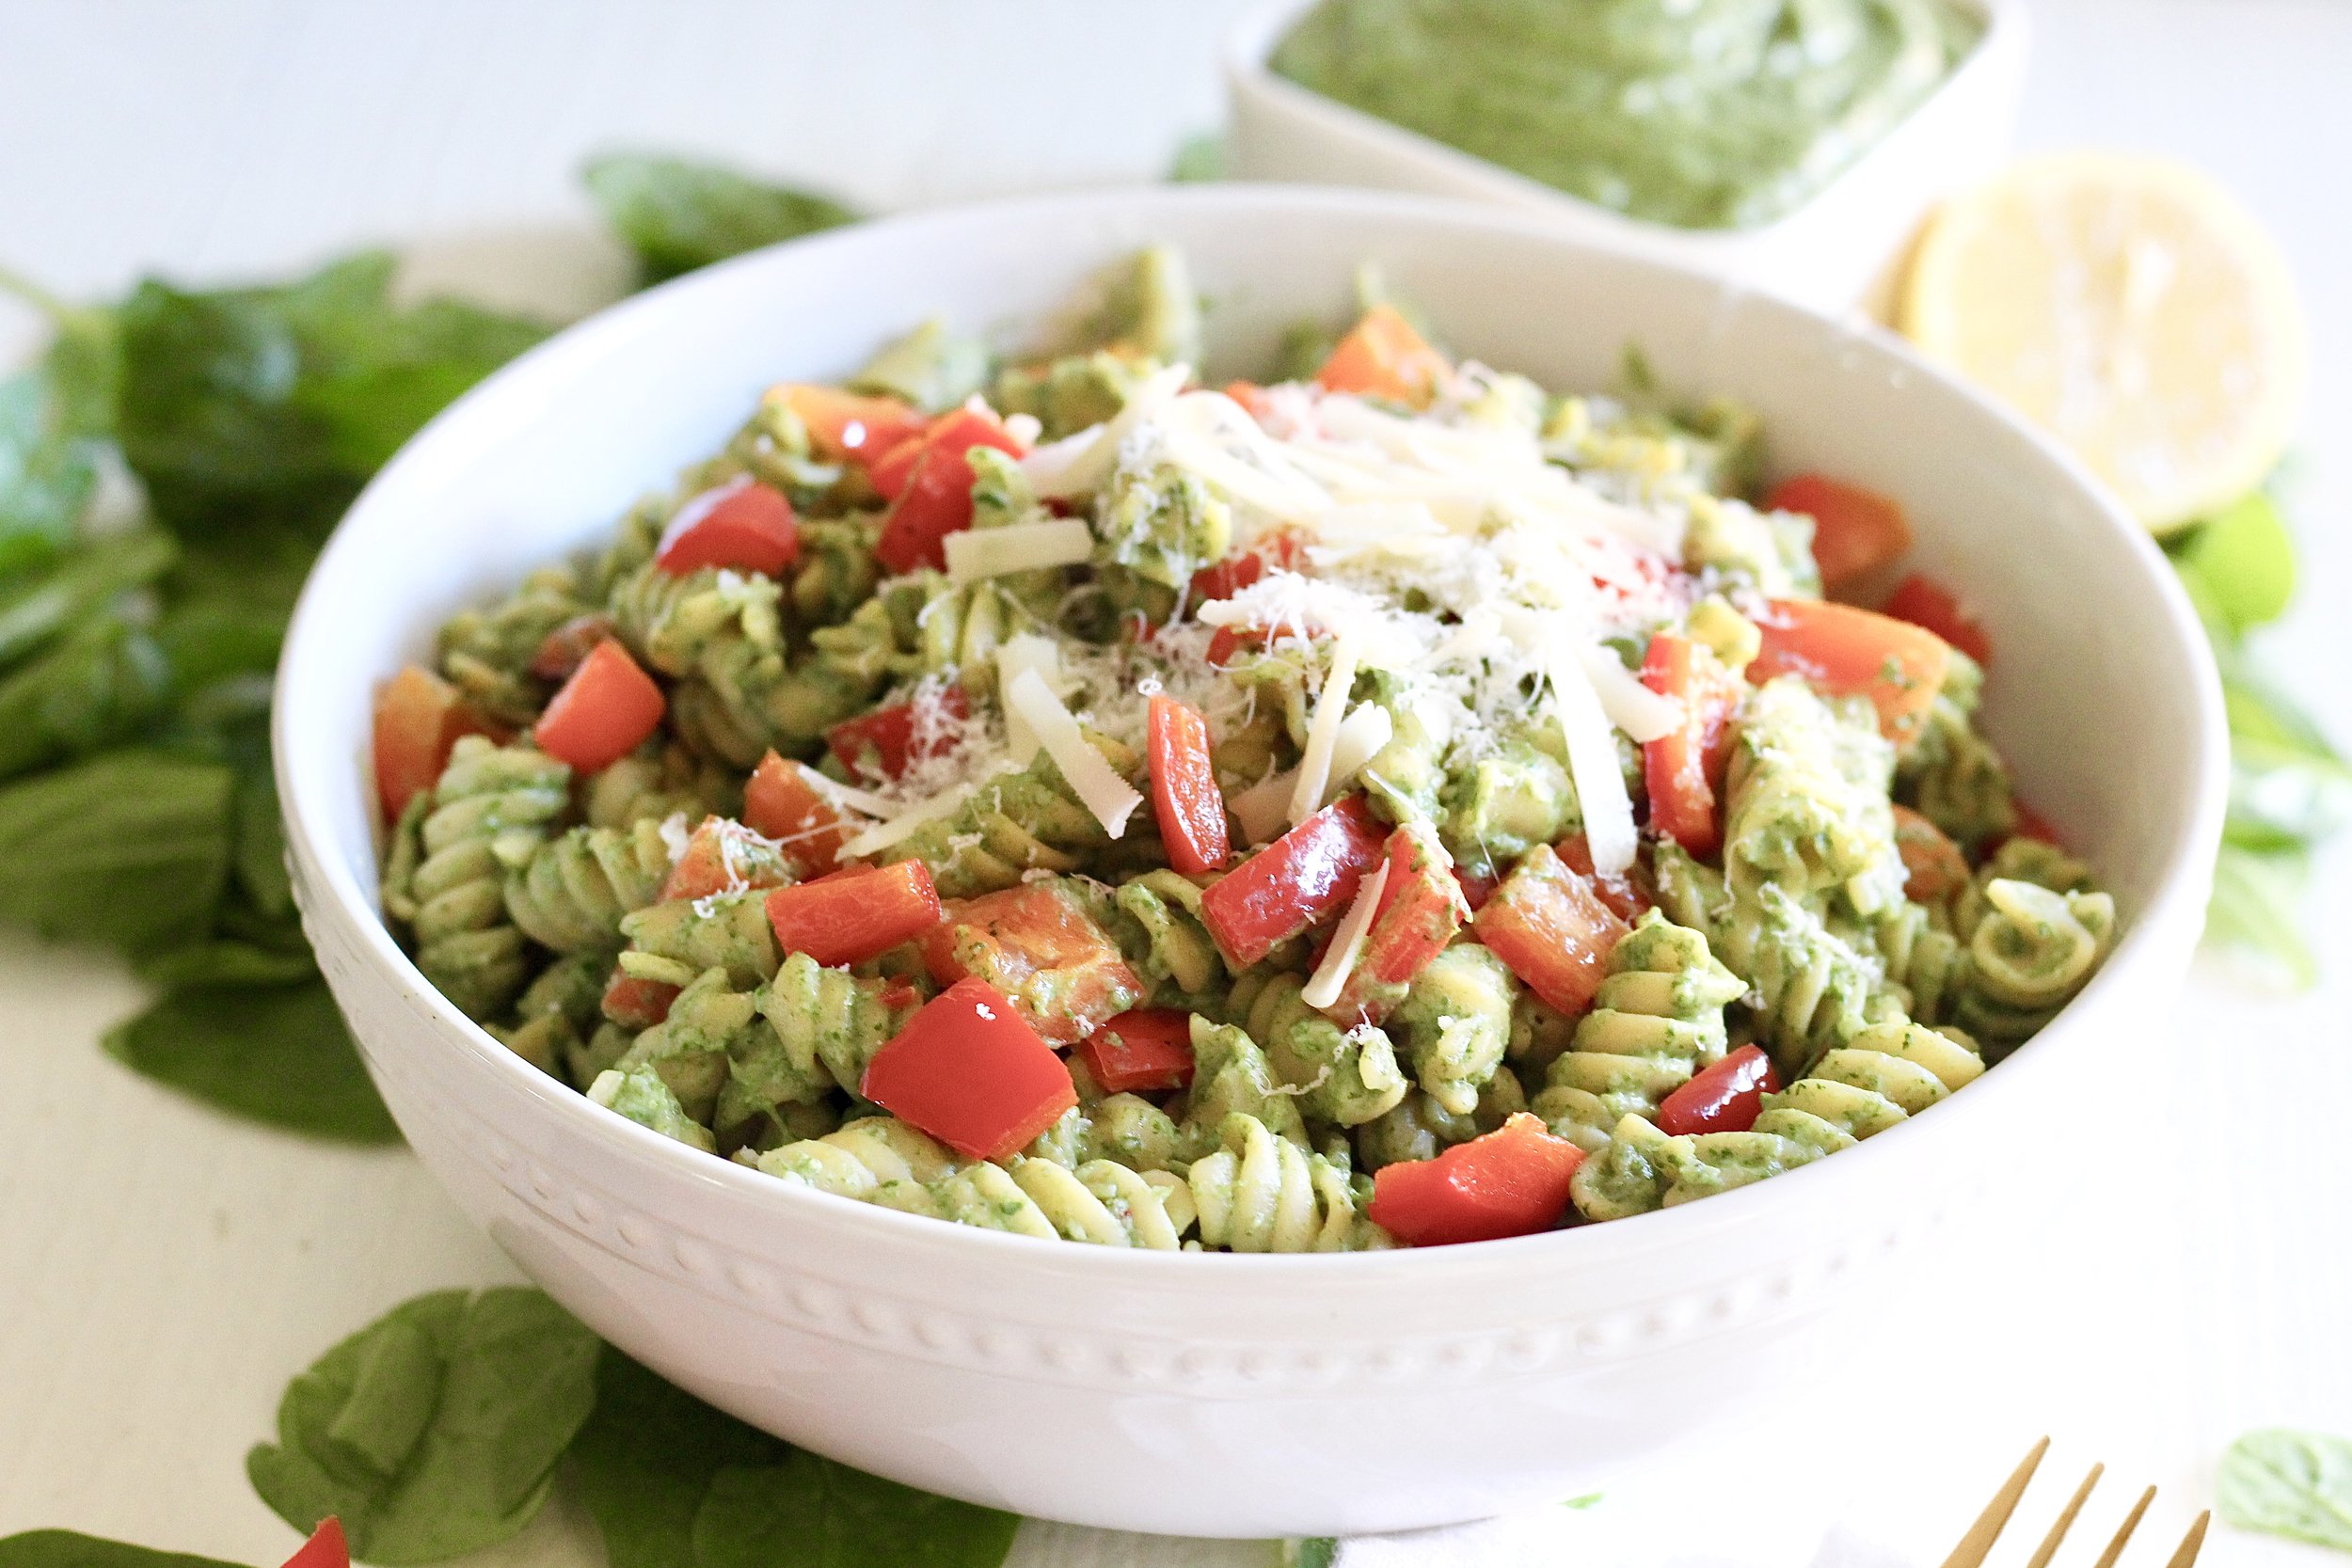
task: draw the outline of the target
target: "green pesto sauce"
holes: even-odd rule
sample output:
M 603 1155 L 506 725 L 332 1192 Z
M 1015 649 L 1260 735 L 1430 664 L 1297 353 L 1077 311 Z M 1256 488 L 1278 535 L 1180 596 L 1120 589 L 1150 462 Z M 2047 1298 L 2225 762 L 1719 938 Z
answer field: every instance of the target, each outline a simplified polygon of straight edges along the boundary
M 1946 0 L 1322 0 L 1277 47 L 1272 69 L 1305 87 L 1586 199 L 1645 220 L 1691 229 L 1742 229 L 1768 223 L 1799 206 L 1886 134 L 1942 81 L 1979 38 L 1982 24 Z

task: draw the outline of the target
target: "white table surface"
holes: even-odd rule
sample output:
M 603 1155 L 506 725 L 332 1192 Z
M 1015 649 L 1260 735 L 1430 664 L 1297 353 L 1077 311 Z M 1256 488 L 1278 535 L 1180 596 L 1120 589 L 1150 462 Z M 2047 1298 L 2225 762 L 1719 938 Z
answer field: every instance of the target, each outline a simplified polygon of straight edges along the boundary
M 586 241 L 573 169 L 590 150 L 622 143 L 705 150 L 826 183 L 875 207 L 1158 176 L 1178 138 L 1219 116 L 1211 48 L 1232 0 L 1003 0 L 992 5 L 373 0 L 0 0 L 0 259 L 62 291 L 108 294 L 150 268 L 199 279 L 282 271 L 365 241 L 425 245 L 432 274 L 506 287 L 541 309 L 588 307 L 617 285 L 618 258 Z M 1764 1434 L 1708 1476 L 1648 1477 L 1562 1528 L 1562 1554 L 1597 1560 L 1616 1538 L 1747 1562 L 1799 1562 L 1833 1519 L 1932 1561 L 2034 1434 L 2059 1436 L 2038 1510 L 2095 1457 L 2115 1476 L 2085 1528 L 2118 1513 L 2141 1481 L 2163 1486 L 2148 1532 L 2169 1544 L 2206 1496 L 2219 1448 L 2249 1425 L 2294 1422 L 2352 1433 L 2352 1231 L 2338 1124 L 2352 1092 L 2352 853 L 2336 852 L 2312 911 L 2328 983 L 2292 1000 L 2250 995 L 2216 973 L 2192 977 L 2175 1037 L 2144 1042 L 2145 1084 L 2103 1124 L 2050 1128 L 2113 1149 L 2112 1180 L 2069 1197 L 2049 1235 L 1971 1256 L 1930 1295 L 1895 1304 L 1853 1344 L 1854 1372 L 1822 1394 L 1851 1405 L 1851 1445 L 1792 1457 Z M 98 1034 L 139 1003 L 137 988 L 104 958 L 0 940 L 0 1532 L 58 1525 L 263 1565 L 294 1544 L 241 1475 L 286 1380 L 329 1343 L 415 1291 L 513 1275 L 402 1151 L 342 1151 L 227 1121 L 129 1073 L 98 1052 Z M 2308 294 L 2317 372 L 2301 481 L 2307 603 L 2271 641 L 2282 673 L 2344 737 L 2352 734 L 2341 586 L 2352 574 L 2352 5 L 2344 0 L 2042 0 L 2026 142 L 2151 148 L 2196 160 L 2224 179 L 2283 237 Z M 1018 1550 L 1024 1564 L 1262 1562 L 1263 1547 L 1132 1539 L 1032 1525 Z M 561 1506 L 492 1559 L 500 1565 L 596 1563 L 594 1530 Z M 2318 1564 L 2317 1550 L 2230 1535 L 2207 1560 Z M 0 353 L 29 343 L 32 323 L 0 305 Z

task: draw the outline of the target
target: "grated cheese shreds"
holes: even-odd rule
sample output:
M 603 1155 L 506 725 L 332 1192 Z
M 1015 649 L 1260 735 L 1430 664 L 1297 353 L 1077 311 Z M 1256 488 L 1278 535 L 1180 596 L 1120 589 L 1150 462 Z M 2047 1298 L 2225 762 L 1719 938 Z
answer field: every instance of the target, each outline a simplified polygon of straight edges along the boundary
M 1324 790 L 1325 799 L 1345 788 L 1362 768 L 1390 742 L 1394 731 L 1393 721 L 1387 709 L 1374 703 L 1363 703 L 1350 710 L 1341 723 L 1333 745 L 1329 772 Z
M 1060 646 L 1052 639 L 1034 633 L 1022 633 L 1010 638 L 995 651 L 994 659 L 998 692 L 1007 692 L 1024 673 L 1035 670 L 1052 689 L 1058 685 L 1061 673 Z M 1025 767 L 1033 760 L 1042 741 L 1020 711 L 1007 704 L 1005 710 L 1007 755 L 1016 766 Z
M 1584 829 L 1595 869 L 1601 876 L 1620 876 L 1632 866 L 1639 843 L 1632 804 L 1621 773 L 1612 726 L 1581 662 L 1571 646 L 1556 646 L 1549 663 L 1549 682 L 1568 757 L 1569 769 L 1584 819 Z
M 984 529 L 965 529 L 947 535 L 943 543 L 949 579 L 963 584 L 1014 572 L 1083 563 L 1092 553 L 1094 538 L 1083 520 L 1055 518 Z
M 1611 650 L 1597 643 L 1585 642 L 1577 646 L 1576 655 L 1608 718 L 1636 742 L 1646 743 L 1673 732 L 1682 721 L 1684 709 L 1679 702 L 1652 690 L 1622 664 Z
M 1300 992 L 1301 1000 L 1321 1010 L 1335 1005 L 1362 953 L 1391 869 L 1385 862 L 1364 875 L 1355 897 L 1336 930 L 1323 959 Z
M 1268 843 L 1281 833 L 1298 769 L 1279 770 L 1230 797 L 1229 805 L 1243 830 L 1246 840 L 1252 847 Z
M 796 768 L 802 780 L 829 803 L 869 817 L 885 818 L 903 809 L 903 805 L 876 793 L 838 782 L 803 763 L 794 762 L 791 766 Z
M 1025 719 L 1079 799 L 1114 840 L 1123 836 L 1128 821 L 1143 799 L 1087 739 L 1078 723 L 1037 670 L 1024 670 L 1006 690 L 1006 707 Z
M 845 842 L 836 852 L 835 860 L 845 862 L 869 857 L 906 839 L 925 824 L 952 814 L 961 806 L 977 786 L 967 782 L 900 811 L 898 815 L 874 826 Z
M 1353 633 L 1343 631 L 1334 643 L 1328 673 L 1320 689 L 1287 813 L 1287 819 L 1295 827 L 1318 810 L 1330 777 L 1334 751 L 1358 667 L 1359 641 Z

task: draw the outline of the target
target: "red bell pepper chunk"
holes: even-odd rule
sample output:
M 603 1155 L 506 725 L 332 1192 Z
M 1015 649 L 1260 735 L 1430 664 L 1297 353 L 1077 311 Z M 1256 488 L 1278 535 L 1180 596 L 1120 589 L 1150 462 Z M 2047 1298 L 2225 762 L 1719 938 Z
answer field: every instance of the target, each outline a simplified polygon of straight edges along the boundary
M 2015 827 L 2010 836 L 2033 840 L 2057 847 L 2065 847 L 2056 825 L 2020 798 L 2012 801 Z
M 409 664 L 377 689 L 373 714 L 372 752 L 378 797 L 388 821 L 396 820 L 412 797 L 435 786 L 457 738 L 469 734 L 495 734 L 495 726 L 463 701 L 453 687 L 422 667 Z
M 992 412 L 968 407 L 946 414 L 929 429 L 885 518 L 875 547 L 875 557 L 889 572 L 905 574 L 924 565 L 945 567 L 945 537 L 970 526 L 974 475 L 967 455 L 972 447 L 983 446 L 1018 456 L 1023 449 Z
M 1578 1145 L 1551 1134 L 1535 1116 L 1518 1112 L 1496 1131 L 1450 1148 L 1429 1160 L 1389 1164 L 1377 1171 L 1368 1216 L 1403 1241 L 1417 1246 L 1450 1244 L 1539 1233 L 1550 1227 L 1565 1214 L 1570 1200 L 1570 1182 L 1585 1153 Z
M 1980 623 L 1967 613 L 1957 597 L 1934 580 L 1915 572 L 1902 579 L 1884 606 L 1886 615 L 1926 628 L 1981 665 L 1990 663 L 1994 653 L 1990 638 Z
M 560 682 L 570 677 L 600 643 L 614 635 L 614 624 L 610 616 L 593 612 L 571 618 L 548 633 L 535 651 L 530 666 L 531 673 L 541 678 Z
M 763 758 L 745 784 L 743 821 L 756 832 L 777 843 L 795 876 L 805 879 L 835 868 L 838 850 L 852 834 L 838 812 L 810 782 L 808 772 L 800 763 L 787 761 L 771 750 Z
M 1264 387 L 1250 381 L 1237 379 L 1228 383 L 1223 389 L 1225 395 L 1238 404 L 1255 420 L 1263 423 L 1271 412 Z
M 1195 876 L 1221 870 L 1232 853 L 1225 801 L 1213 774 L 1207 721 L 1196 710 L 1169 696 L 1154 695 L 1150 702 L 1148 715 L 1148 763 L 1155 815 L 1169 864 L 1183 875 Z
M 714 816 L 707 817 L 694 829 L 659 894 L 659 902 L 701 898 L 723 892 L 778 887 L 793 881 L 793 874 L 778 847 L 741 823 Z
M 583 774 L 599 770 L 631 752 L 659 729 L 667 703 L 658 684 L 639 667 L 620 641 L 609 639 L 596 646 L 549 702 L 533 731 L 538 748 Z
M 917 744 L 918 708 L 914 701 L 887 706 L 833 727 L 826 735 L 828 750 L 848 769 L 897 780 L 912 764 L 938 754 L 940 747 Z M 938 718 L 959 722 L 969 716 L 969 701 L 961 686 L 948 686 L 935 696 Z
M 870 1059 L 858 1093 L 971 1159 L 1002 1159 L 1023 1148 L 1076 1103 L 1075 1087 L 1067 1067 L 1007 999 L 980 979 L 966 977 L 926 1005 Z
M 1591 879 L 1574 873 L 1549 846 L 1539 845 L 1526 854 L 1475 916 L 1471 925 L 1478 938 L 1544 1001 L 1565 1014 L 1577 1017 L 1588 1009 L 1606 974 L 1609 953 L 1630 927 L 1601 901 Z
M 1683 721 L 1677 728 L 1644 744 L 1644 772 L 1651 826 L 1696 857 L 1708 860 L 1720 849 L 1722 834 L 1717 804 L 1728 762 L 1730 723 L 1741 696 L 1741 681 L 1701 645 L 1682 636 L 1660 632 L 1650 641 L 1641 676 L 1645 687 L 1682 705 Z
M 1451 860 L 1426 822 L 1413 822 L 1399 827 L 1389 836 L 1384 854 L 1387 875 L 1362 950 L 1329 1015 L 1351 1024 L 1360 1020 L 1379 1024 L 1402 1000 L 1413 979 L 1454 939 L 1471 913 L 1453 872 Z
M 321 1521 L 310 1538 L 284 1564 L 282 1568 L 350 1568 L 351 1560 L 345 1535 L 337 1516 L 329 1515 Z
M 1867 695 L 1876 709 L 1883 733 L 1898 738 L 1911 733 L 1941 688 L 1949 663 L 1950 646 L 1930 630 L 1877 612 L 1825 601 L 1774 600 L 1758 622 L 1762 649 L 1748 668 L 1747 677 L 1757 685 L 1783 673 L 1797 673 L 1826 695 Z
M 804 953 L 826 966 L 853 965 L 921 936 L 941 922 L 942 905 L 927 867 L 917 861 L 905 861 L 871 870 L 780 888 L 769 894 L 765 908 L 781 954 Z
M 982 978 L 1019 1007 L 1042 1037 L 1057 1045 L 1069 1045 L 1142 999 L 1146 990 L 1112 940 L 1094 921 L 1066 882 L 1041 881 L 943 905 L 943 921 L 920 937 L 920 949 L 933 981 L 944 986 L 971 974 Z
M 1604 877 L 1597 873 L 1585 833 L 1578 832 L 1565 837 L 1552 847 L 1567 868 L 1591 880 L 1595 895 L 1607 909 L 1629 925 L 1639 920 L 1652 906 L 1652 899 L 1631 873 Z M 1641 870 L 1643 863 L 1637 863 L 1636 870 Z
M 1656 1125 L 1672 1135 L 1750 1131 L 1761 1113 L 1763 1097 L 1780 1092 L 1782 1085 L 1766 1052 L 1751 1044 L 1733 1051 L 1671 1092 L 1661 1105 Z
M 1369 396 L 1417 406 L 1425 404 L 1453 372 L 1451 364 L 1391 306 L 1379 305 L 1367 311 L 1336 346 L 1316 373 L 1316 381 L 1327 390 Z
M 1229 598 L 1262 578 L 1270 566 L 1295 571 L 1304 560 L 1304 546 L 1295 534 L 1286 530 L 1265 535 L 1247 549 L 1227 556 L 1196 571 L 1189 582 L 1189 598 L 1196 604 Z
M 912 474 L 925 449 L 923 436 L 918 434 L 903 437 L 892 445 L 879 450 L 867 464 L 868 482 L 885 501 L 896 501 L 903 492 Z
M 1385 854 L 1386 833 L 1360 795 L 1352 795 L 1318 812 L 1246 860 L 1204 893 L 1201 904 L 1202 922 L 1224 952 L 1242 966 L 1259 961 L 1279 943 L 1342 911 L 1354 896 L 1362 879 Z
M 1465 900 L 1466 907 L 1473 912 L 1481 909 L 1492 895 L 1500 880 L 1489 872 L 1483 873 L 1464 870 L 1458 863 L 1454 868 L 1453 874 Z
M 779 577 L 798 559 L 800 545 L 797 521 L 788 499 L 780 491 L 745 475 L 695 495 L 681 507 L 666 528 L 655 557 L 657 567 L 671 576 L 685 576 L 705 568 L 723 568 Z
M 1152 1092 L 1188 1087 L 1194 1075 L 1195 1061 L 1190 1041 L 1191 1013 L 1180 1008 L 1143 1008 L 1119 1014 L 1079 1043 L 1077 1051 L 1094 1080 L 1107 1093 Z
M 896 398 L 855 394 L 837 388 L 807 384 L 783 384 L 770 389 L 766 400 L 782 404 L 797 416 L 809 433 L 813 453 L 831 463 L 852 457 L 868 462 L 893 450 L 901 442 L 920 436 L 929 421 L 919 410 Z
M 1909 550 L 1912 541 L 1901 503 L 1880 493 L 1816 473 L 1804 473 L 1783 481 L 1765 499 L 1766 509 L 1809 515 L 1816 523 L 1812 552 L 1824 584 L 1835 586 L 1891 563 Z
M 628 975 L 616 967 L 610 978 L 601 1002 L 601 1011 L 606 1018 L 626 1028 L 640 1031 L 663 1022 L 681 989 L 675 985 Z
M 1927 903 L 1947 896 L 1968 882 L 1971 870 L 1960 847 L 1926 816 L 1898 803 L 1893 808 L 1896 846 L 1908 874 L 1904 893 L 1912 901 Z

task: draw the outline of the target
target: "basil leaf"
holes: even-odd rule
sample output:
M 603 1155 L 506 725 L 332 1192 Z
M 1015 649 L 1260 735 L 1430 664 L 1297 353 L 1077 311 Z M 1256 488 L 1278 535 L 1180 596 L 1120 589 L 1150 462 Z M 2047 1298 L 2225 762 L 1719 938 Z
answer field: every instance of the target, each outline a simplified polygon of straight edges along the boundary
M 67 546 L 96 486 L 96 470 L 87 444 L 62 436 L 50 378 L 34 371 L 0 380 L 0 578 L 53 558 Z
M 723 1468 L 715 1478 L 692 1528 L 694 1558 L 698 1568 L 868 1568 L 888 1563 L 894 1568 L 997 1568 L 1009 1552 L 1020 1522 L 1018 1516 L 924 1493 L 796 1449 L 778 1465 Z
M 2203 935 L 2205 942 L 2261 976 L 2287 989 L 2303 990 L 2317 982 L 2317 963 L 2303 935 L 2300 914 L 2308 866 L 2300 852 L 2261 853 L 2225 843 L 2218 854 Z
M 0 678 L 0 780 L 41 765 L 86 754 L 128 738 L 166 706 L 171 693 L 171 672 L 167 657 L 144 626 L 110 610 L 88 618 L 67 630 L 54 644 Z
M 612 228 L 637 252 L 645 281 L 658 282 L 743 252 L 854 221 L 859 214 L 829 198 L 762 182 L 723 166 L 666 156 L 624 152 L 596 157 L 582 171 L 583 182 Z
M 400 1134 L 365 1071 L 331 995 L 305 957 L 298 960 L 242 943 L 207 943 L 175 953 L 157 967 L 166 977 L 190 982 L 106 1035 L 103 1048 L 128 1067 L 196 1099 L 246 1118 L 312 1136 L 357 1144 L 397 1143 Z
M 785 1444 L 705 1404 L 609 1346 L 599 1366 L 595 1413 L 571 1448 L 573 1485 L 603 1535 L 610 1568 L 694 1568 L 694 1522 L 717 1473 L 732 1466 L 774 1465 L 788 1451 Z
M 1338 1540 L 1330 1537 L 1301 1538 L 1286 1544 L 1282 1558 L 1284 1568 L 1333 1568 L 1338 1557 Z
M 510 1539 L 536 1515 L 548 1495 L 555 1466 L 590 1415 L 599 1341 L 540 1291 L 501 1288 L 473 1295 L 454 1290 L 416 1298 L 335 1347 L 290 1386 L 278 1410 L 278 1444 L 257 1446 L 247 1456 L 247 1474 L 262 1500 L 306 1534 L 329 1513 L 340 1515 L 356 1559 L 393 1565 L 434 1561 Z
M 2233 1526 L 2352 1551 L 2352 1442 L 2331 1436 L 2271 1428 L 2242 1435 L 2224 1452 L 2217 1474 L 2217 1497 L 2222 1517 Z
M 2293 538 L 2278 508 L 2268 496 L 2258 491 L 2243 498 L 2190 532 L 2176 549 L 2174 564 L 2210 625 L 2219 628 L 2223 641 L 2280 617 L 2290 603 L 2296 587 L 2296 559 Z
M 2311 718 L 2282 694 L 2263 684 L 2240 657 L 2223 660 L 2223 693 L 2232 734 L 2232 770 L 2230 806 L 2225 831 L 2227 841 L 2244 847 L 2265 849 L 2305 847 L 2352 820 L 2352 771 Z
M 170 537 L 151 530 L 143 531 L 85 546 L 40 572 L 25 574 L 0 588 L 0 665 L 25 656 L 72 625 L 103 609 L 127 591 L 154 581 L 172 565 L 177 552 Z
M 236 1568 L 218 1560 L 150 1548 L 63 1529 L 40 1529 L 0 1538 L 0 1568 Z
M 399 312 L 374 310 L 330 317 L 318 325 L 313 341 L 322 359 L 317 374 L 296 388 L 295 403 L 326 424 L 332 454 L 348 471 L 363 477 L 381 466 L 423 424 L 477 382 L 547 336 L 547 326 L 453 300 L 436 298 Z
M 196 941 L 210 929 L 229 876 L 231 848 L 230 816 L 235 775 L 224 764 L 150 749 L 124 749 L 0 786 L 0 921 L 20 925 L 52 940 L 95 942 L 137 954 Z

